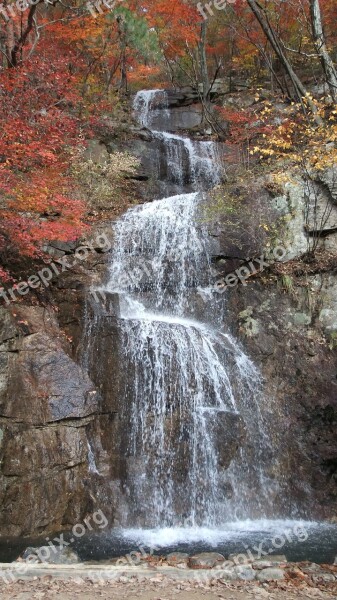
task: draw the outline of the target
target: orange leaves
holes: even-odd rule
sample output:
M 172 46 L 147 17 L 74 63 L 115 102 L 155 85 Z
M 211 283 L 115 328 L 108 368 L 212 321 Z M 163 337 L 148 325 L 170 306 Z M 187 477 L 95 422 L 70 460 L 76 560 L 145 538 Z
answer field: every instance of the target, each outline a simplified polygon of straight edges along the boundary
M 192 45 L 196 43 L 199 35 L 200 14 L 198 13 L 197 9 L 182 0 L 145 0 L 141 4 L 150 26 L 156 29 L 161 45 L 167 50 L 167 56 L 173 55 L 181 55 L 185 53 L 186 44 Z
M 2 253 L 8 252 L 25 256 L 36 256 L 41 253 L 40 248 L 48 240 L 73 240 L 80 236 L 85 226 L 84 222 L 85 208 L 73 195 L 73 183 L 67 175 L 69 159 L 69 149 L 82 143 L 81 128 L 82 124 L 75 111 L 82 100 L 77 90 L 78 76 L 70 66 L 72 60 L 76 63 L 76 56 L 70 47 L 64 52 L 62 40 L 56 52 L 50 38 L 47 43 L 43 39 L 38 53 L 20 67 L 2 72 L 0 76 L 0 125 L 2 132 L 0 143 L 0 192 L 2 199 L 0 214 L 0 241 L 6 241 Z
M 140 88 L 143 87 L 148 87 L 149 81 L 156 78 L 156 77 L 160 76 L 161 68 L 160 66 L 139 65 L 134 67 L 132 71 L 129 75 L 129 80 L 138 84 Z M 157 79 L 156 80 L 156 87 L 158 86 Z
M 8 235 L 20 253 L 27 256 L 33 256 L 39 254 L 39 246 L 49 240 L 69 241 L 78 238 L 86 228 L 83 219 L 85 212 L 84 203 L 69 196 L 72 189 L 71 181 L 55 170 L 46 169 L 35 173 L 29 178 L 25 178 L 13 191 L 12 198 L 7 199 L 7 208 L 1 212 L 3 223 L 2 228 Z

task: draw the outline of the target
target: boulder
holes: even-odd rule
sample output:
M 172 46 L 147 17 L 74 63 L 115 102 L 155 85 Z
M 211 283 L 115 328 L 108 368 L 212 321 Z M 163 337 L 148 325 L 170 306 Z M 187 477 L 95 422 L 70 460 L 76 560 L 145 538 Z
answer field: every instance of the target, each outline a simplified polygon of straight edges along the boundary
M 252 566 L 256 569 L 260 569 L 278 566 L 287 563 L 287 559 L 285 555 L 267 555 L 269 556 L 259 559 L 258 559 L 254 562 Z
M 181 568 L 186 568 L 188 563 L 189 555 L 186 553 L 178 552 L 174 552 L 167 555 L 166 559 L 169 566 Z
M 28 547 L 24 552 L 21 558 L 25 561 L 50 564 L 76 564 L 81 562 L 79 557 L 75 551 L 68 546 L 67 547 L 57 546 L 51 546 L 34 547 Z
M 264 582 L 280 580 L 284 579 L 285 575 L 283 570 L 278 568 L 267 568 L 257 572 L 257 578 L 260 582 Z
M 197 554 L 188 558 L 188 566 L 193 569 L 211 569 L 224 562 L 225 559 L 223 555 L 215 552 L 211 553 L 204 552 L 204 553 Z
M 251 581 L 255 579 L 256 577 L 256 573 L 252 567 L 251 565 L 239 565 L 235 567 L 234 566 L 233 571 L 235 576 L 234 579 L 237 579 L 245 581 Z

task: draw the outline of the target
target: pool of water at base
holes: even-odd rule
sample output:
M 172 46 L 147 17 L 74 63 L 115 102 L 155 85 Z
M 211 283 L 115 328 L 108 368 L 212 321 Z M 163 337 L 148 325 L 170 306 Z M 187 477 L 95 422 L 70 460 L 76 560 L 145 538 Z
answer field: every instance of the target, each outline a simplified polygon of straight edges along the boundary
M 249 555 L 249 551 L 255 555 L 260 553 L 261 557 L 284 553 L 289 561 L 310 561 L 322 564 L 332 564 L 337 554 L 337 524 L 287 520 L 266 521 L 262 520 L 228 523 L 216 529 L 202 528 L 127 529 L 104 530 L 94 533 L 87 533 L 70 544 L 76 550 L 82 561 L 98 561 L 127 556 L 130 552 L 143 550 L 144 553 L 152 553 L 156 555 L 166 555 L 171 552 L 185 552 L 191 555 L 200 552 L 218 551 L 227 558 L 229 554 L 238 553 Z M 0 540 L 0 562 L 12 562 L 29 546 L 47 545 L 49 538 L 10 538 Z M 64 534 L 64 540 L 69 541 L 73 536 L 71 532 Z M 51 543 L 59 535 L 50 536 Z

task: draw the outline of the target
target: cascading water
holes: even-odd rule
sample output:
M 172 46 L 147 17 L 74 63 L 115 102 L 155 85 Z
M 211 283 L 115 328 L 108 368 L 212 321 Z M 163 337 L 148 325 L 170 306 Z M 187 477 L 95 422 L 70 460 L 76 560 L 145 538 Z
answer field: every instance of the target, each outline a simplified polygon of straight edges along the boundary
M 145 90 L 138 92 L 135 98 L 134 103 L 134 108 L 137 113 L 138 119 L 140 124 L 145 127 L 150 127 L 156 111 L 161 106 L 167 109 L 167 95 L 165 91 L 158 89 L 153 90 Z
M 199 215 L 202 194 L 195 191 L 154 201 L 129 210 L 115 225 L 115 246 L 107 291 L 118 294 L 120 303 L 119 329 L 121 334 L 127 380 L 125 385 L 124 440 L 127 467 L 123 484 L 124 503 L 118 519 L 123 526 L 161 527 L 182 524 L 213 527 L 229 520 L 263 515 L 273 501 L 273 489 L 263 467 L 270 459 L 270 452 L 259 408 L 261 397 L 259 375 L 253 364 L 239 348 L 234 339 L 217 327 L 216 311 L 218 304 L 209 292 L 211 272 L 206 233 Z M 187 158 L 190 184 L 196 189 L 202 179 L 203 188 L 211 187 L 221 180 L 221 166 L 214 143 L 199 142 L 164 132 L 154 131 L 153 135 L 164 141 L 169 174 L 183 185 L 183 163 Z M 151 125 L 151 109 L 159 104 L 167 111 L 164 91 L 139 92 L 133 105 L 142 125 Z

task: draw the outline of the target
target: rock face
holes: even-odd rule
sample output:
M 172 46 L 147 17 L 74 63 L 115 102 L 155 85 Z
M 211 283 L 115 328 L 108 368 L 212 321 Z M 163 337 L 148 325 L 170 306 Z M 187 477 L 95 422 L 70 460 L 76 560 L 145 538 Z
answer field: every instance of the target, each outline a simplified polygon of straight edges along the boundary
M 248 275 L 232 286 L 219 286 L 218 290 L 226 299 L 226 323 L 231 322 L 232 333 L 241 339 L 245 349 L 261 370 L 270 401 L 273 405 L 274 423 L 271 434 L 273 443 L 281 459 L 279 473 L 271 463 L 269 471 L 271 478 L 278 477 L 281 471 L 285 487 L 275 494 L 274 507 L 284 507 L 285 514 L 291 510 L 291 502 L 285 507 L 286 488 L 291 491 L 293 505 L 299 507 L 304 517 L 310 515 L 316 518 L 334 518 L 337 498 L 337 420 L 336 365 L 337 314 L 336 295 L 337 236 L 333 221 L 322 224 L 323 233 L 313 249 L 312 228 L 308 228 L 308 185 L 302 180 L 285 185 L 284 195 L 274 195 L 267 179 L 247 182 L 239 188 L 235 181 L 225 189 L 225 201 L 231 209 L 230 218 L 220 217 L 215 224 L 209 227 L 216 281 L 248 265 Z M 321 214 L 324 206 L 330 203 L 329 220 L 334 218 L 334 200 L 325 184 L 316 183 L 317 215 Z M 275 245 L 282 249 L 282 263 L 274 263 L 268 259 Z M 311 202 L 309 213 L 309 223 L 313 223 L 314 214 Z M 267 264 L 261 268 L 261 255 Z M 239 198 L 237 209 L 233 200 Z
M 70 357 L 65 350 L 66 344 L 52 311 L 41 307 L 17 307 L 10 309 L 1 308 L 0 317 L 2 325 L 0 353 L 1 357 L 1 391 L 0 395 L 1 447 L 1 472 L 0 519 L 2 535 L 19 535 L 48 530 L 61 529 L 78 521 L 82 515 L 91 510 L 93 501 L 89 490 L 84 489 L 85 481 L 89 479 L 88 458 L 88 428 L 98 410 L 100 399 L 98 392 L 86 373 Z

